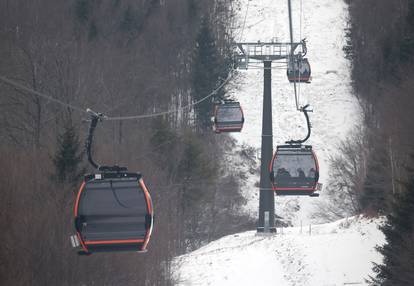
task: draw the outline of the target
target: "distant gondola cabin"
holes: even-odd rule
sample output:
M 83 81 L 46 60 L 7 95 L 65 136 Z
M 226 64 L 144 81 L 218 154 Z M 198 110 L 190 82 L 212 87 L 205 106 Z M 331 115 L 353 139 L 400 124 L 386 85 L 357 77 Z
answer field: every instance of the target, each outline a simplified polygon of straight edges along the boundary
M 86 175 L 77 196 L 74 209 L 75 225 L 78 240 L 82 249 L 81 254 L 90 254 L 96 252 L 129 251 L 134 251 L 141 252 L 146 251 L 151 234 L 153 225 L 153 210 L 151 198 L 148 190 L 140 174 L 135 173 L 117 172 L 105 172 L 97 174 Z
M 319 169 L 317 158 L 311 146 L 297 145 L 282 145 L 277 147 L 277 149 L 272 159 L 270 167 L 270 176 L 273 190 L 275 191 L 277 195 L 306 195 L 313 196 L 318 187 Z
M 216 105 L 214 110 L 213 125 L 213 129 L 216 133 L 227 132 L 241 132 L 244 122 L 244 118 L 243 111 L 240 105 L 240 103 L 236 102 L 228 102 Z
M 310 64 L 307 58 L 294 58 L 288 62 L 287 75 L 289 82 L 302 82 L 309 83 L 311 78 L 311 69 Z

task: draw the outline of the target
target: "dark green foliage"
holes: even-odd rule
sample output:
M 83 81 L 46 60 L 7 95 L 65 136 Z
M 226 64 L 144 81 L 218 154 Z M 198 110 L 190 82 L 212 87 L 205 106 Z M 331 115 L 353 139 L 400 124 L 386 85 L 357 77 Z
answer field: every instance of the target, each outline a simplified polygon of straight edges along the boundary
M 133 9 L 130 5 L 125 10 L 124 12 L 120 23 L 120 30 L 126 33 L 131 34 L 141 31 L 143 27 L 144 19 L 144 15 L 138 10 Z
M 394 286 L 401 286 L 412 285 L 414 280 L 414 176 L 408 187 L 406 192 L 396 197 L 392 212 L 387 217 L 387 222 L 381 228 L 386 238 L 386 245 L 377 248 L 380 253 L 384 256 L 383 264 L 375 264 L 374 271 L 377 277 L 371 277 L 371 285 Z
M 89 40 L 93 40 L 97 37 L 98 33 L 98 29 L 94 21 L 92 21 L 89 26 L 88 38 Z
M 207 190 L 208 185 L 210 184 L 217 174 L 217 167 L 214 161 L 210 160 L 208 155 L 203 147 L 204 145 L 201 139 L 197 137 L 192 132 L 187 132 L 184 136 L 183 140 L 184 150 L 178 165 L 178 176 L 184 184 L 182 191 L 183 197 L 183 207 L 184 211 L 192 208 L 195 209 L 198 207 L 198 203 L 212 193 Z
M 408 63 L 412 61 L 412 58 L 414 54 L 414 40 L 411 36 L 407 36 L 401 40 L 400 47 L 400 61 Z
M 372 150 L 368 160 L 367 173 L 365 178 L 363 191 L 359 199 L 361 207 L 365 212 L 385 214 L 389 211 L 390 207 L 389 205 L 392 199 L 390 167 L 389 156 L 388 152 L 379 144 L 379 146 L 373 150 Z
M 399 45 L 400 62 L 404 64 L 405 63 L 407 64 L 412 63 L 414 55 L 414 1 L 410 0 L 409 0 L 408 5 L 408 11 L 406 21 L 406 27 L 404 35 L 401 37 Z
M 227 71 L 225 63 L 217 48 L 214 37 L 207 20 L 203 19 L 196 41 L 196 49 L 192 67 L 193 77 L 192 75 L 193 96 L 196 101 L 205 97 L 221 84 L 220 83 L 226 78 Z M 211 100 L 208 99 L 196 106 L 197 118 L 197 123 L 200 128 L 204 129 L 210 126 L 210 120 L 212 113 L 212 107 Z M 225 95 L 222 89 L 215 96 L 214 100 L 223 100 Z
M 112 0 L 112 6 L 115 8 L 119 7 L 119 5 L 121 1 L 122 0 Z
M 76 0 L 74 6 L 74 12 L 76 17 L 79 22 L 83 24 L 87 22 L 89 19 L 91 15 L 92 11 L 92 6 L 89 0 Z
M 408 29 L 412 34 L 414 31 L 414 1 L 412 0 L 408 0 L 408 8 L 407 19 L 406 19 L 408 27 Z
M 176 163 L 175 158 L 176 154 L 175 150 L 179 139 L 175 131 L 170 128 L 168 121 L 160 117 L 160 118 L 155 119 L 152 125 L 153 129 L 155 132 L 150 139 L 151 149 L 155 159 L 171 173 Z
M 198 13 L 198 9 L 197 0 L 187 0 L 187 4 L 188 14 L 191 20 L 192 19 L 196 17 L 197 17 Z
M 54 182 L 62 183 L 77 184 L 79 180 L 85 171 L 81 166 L 83 155 L 80 144 L 78 136 L 73 126 L 68 124 L 65 128 L 62 134 L 58 136 L 57 143 L 57 150 L 53 158 L 53 163 L 55 167 L 55 172 L 52 178 Z

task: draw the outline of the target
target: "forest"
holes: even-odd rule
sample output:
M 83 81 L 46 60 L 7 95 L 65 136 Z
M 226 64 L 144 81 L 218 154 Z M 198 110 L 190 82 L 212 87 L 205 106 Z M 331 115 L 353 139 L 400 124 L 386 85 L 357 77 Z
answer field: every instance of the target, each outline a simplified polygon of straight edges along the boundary
M 204 101 L 195 108 L 181 108 L 204 97 L 224 82 L 230 72 L 229 52 L 236 4 L 231 0 L 174 0 L 106 1 L 84 0 L 60 1 L 6 1 L 0 1 L 0 89 L 0 126 L 1 206 L 0 285 L 174 285 L 170 275 L 172 258 L 226 234 L 251 228 L 255 224 L 249 218 L 236 215 L 234 210 L 242 201 L 235 176 L 221 163 L 224 150 L 231 142 L 226 136 L 214 137 L 206 125 L 212 110 L 210 101 Z M 87 164 L 84 143 L 89 123 L 86 107 L 111 117 L 152 114 L 169 110 L 179 110 L 162 116 L 122 121 L 105 121 L 98 124 L 92 152 L 95 160 L 102 164 L 127 166 L 130 171 L 141 172 L 151 193 L 156 214 L 153 238 L 150 243 L 150 255 L 113 254 L 84 257 L 78 256 L 70 244 L 69 236 L 73 234 L 73 207 L 75 197 L 84 174 L 94 170 Z M 221 99 L 225 93 L 218 91 L 216 96 Z M 56 101 L 41 96 L 45 94 Z M 217 180 L 218 173 L 225 174 Z

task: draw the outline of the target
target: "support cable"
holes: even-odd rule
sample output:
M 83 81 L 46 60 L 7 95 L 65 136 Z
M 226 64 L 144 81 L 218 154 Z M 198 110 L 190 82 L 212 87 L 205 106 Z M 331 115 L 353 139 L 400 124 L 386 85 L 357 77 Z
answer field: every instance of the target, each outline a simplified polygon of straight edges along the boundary
M 245 27 L 247 17 L 249 9 L 250 0 L 248 0 L 247 4 L 246 11 L 244 18 L 242 29 L 241 33 L 240 34 L 240 38 L 239 42 L 241 42 L 243 35 Z
M 197 105 L 204 101 L 213 96 L 229 82 L 233 78 L 234 74 L 232 69 L 229 73 L 228 77 L 215 89 L 210 93 L 204 97 L 197 101 L 188 104 L 179 108 L 174 109 L 156 113 L 138 115 L 126 116 L 114 117 L 106 116 L 100 113 L 99 120 L 119 121 L 124 120 L 129 120 L 149 118 L 157 117 L 166 115 L 178 112 L 182 110 L 188 109 Z M 17 82 L 0 75 L 0 81 L 1 81 L 16 88 L 38 96 L 60 105 L 79 112 L 87 114 L 91 114 L 91 110 L 78 107 L 67 103 L 27 87 Z M 94 113 L 97 115 L 99 113 Z
M 303 47 L 302 45 L 301 56 L 298 67 L 299 68 L 298 73 L 299 74 L 298 81 L 298 101 L 300 105 L 301 89 L 301 69 L 302 71 L 303 62 L 302 60 L 304 55 L 303 54 Z M 299 39 L 302 39 L 302 17 L 303 13 L 302 6 L 302 0 L 300 0 L 300 16 L 299 23 L 300 21 L 299 30 Z
M 7 84 L 16 88 L 41 97 L 50 101 L 61 105 L 70 109 L 78 111 L 82 113 L 87 113 L 87 111 L 86 110 L 81 108 L 62 101 L 52 97 L 48 96 L 33 89 L 27 87 L 17 82 L 0 75 L 0 80 Z
M 291 48 L 289 58 L 289 62 L 290 66 L 294 72 L 295 77 L 296 75 L 295 68 L 294 64 L 295 64 L 294 54 L 293 41 L 293 32 L 292 15 L 292 11 L 291 0 L 287 0 L 288 2 L 288 8 L 289 24 L 290 40 Z M 296 80 L 293 81 L 294 86 L 294 90 L 295 98 L 296 109 L 299 110 L 301 109 L 300 106 L 298 95 L 297 87 L 296 84 Z
M 113 121 L 126 120 L 140 119 L 147 118 L 156 117 L 165 115 L 178 112 L 192 107 L 197 105 L 204 101 L 213 96 L 231 80 L 234 74 L 233 75 L 233 70 L 231 70 L 228 77 L 214 90 L 206 96 L 199 100 L 179 108 L 167 111 L 156 113 L 141 115 L 126 116 L 120 117 L 106 117 L 105 120 Z

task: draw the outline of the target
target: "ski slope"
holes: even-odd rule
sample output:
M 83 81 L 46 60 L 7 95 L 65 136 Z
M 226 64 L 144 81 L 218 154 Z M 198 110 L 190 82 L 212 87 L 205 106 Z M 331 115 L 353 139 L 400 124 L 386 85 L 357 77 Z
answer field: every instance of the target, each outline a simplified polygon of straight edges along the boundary
M 294 41 L 299 41 L 303 38 L 307 38 L 308 56 L 312 69 L 312 84 L 300 84 L 300 102 L 302 106 L 308 103 L 315 109 L 310 115 L 313 128 L 311 138 L 305 143 L 313 145 L 318 157 L 320 166 L 320 183 L 328 184 L 329 158 L 335 154 L 339 142 L 347 136 L 351 130 L 361 122 L 361 111 L 351 89 L 350 64 L 344 57 L 343 47 L 345 43 L 345 34 L 344 30 L 347 25 L 347 7 L 344 0 L 303 0 L 301 9 L 300 0 L 292 0 Z M 242 190 L 248 202 L 242 211 L 248 213 L 254 218 L 258 217 L 259 193 L 258 184 L 259 180 L 263 84 L 263 70 L 252 67 L 246 71 L 239 71 L 228 90 L 231 96 L 241 102 L 246 118 L 242 133 L 232 135 L 237 143 L 236 152 L 250 147 L 255 150 L 256 163 L 248 165 L 239 164 L 246 175 L 242 180 Z M 273 40 L 284 42 L 289 41 L 287 0 L 241 0 L 238 25 L 235 35 L 238 42 L 263 42 Z M 283 144 L 286 140 L 303 138 L 306 134 L 306 123 L 303 113 L 296 111 L 293 87 L 286 79 L 286 68 L 278 69 L 274 68 L 272 72 L 273 144 Z M 295 225 L 312 222 L 311 216 L 317 200 L 324 200 L 323 190 L 320 198 L 276 198 L 276 214 Z M 228 164 L 232 165 L 238 160 L 234 158 L 228 158 Z M 283 62 L 273 62 L 274 67 L 281 66 Z M 256 172 L 250 170 L 255 168 Z
M 319 225 L 311 218 L 317 202 L 326 199 L 322 190 L 320 198 L 294 197 L 275 197 L 276 214 L 295 227 L 278 229 L 278 234 L 265 236 L 257 234 L 255 230 L 222 238 L 195 251 L 175 259 L 173 267 L 177 285 L 187 286 L 228 285 L 328 286 L 351 285 L 368 285 L 365 280 L 372 274 L 372 262 L 381 263 L 381 255 L 375 250 L 375 246 L 384 244 L 384 237 L 378 227 L 384 220 L 356 217 Z M 337 154 L 337 147 L 341 140 L 345 139 L 353 128 L 361 124 L 361 111 L 351 89 L 350 64 L 344 57 L 345 29 L 347 25 L 347 8 L 344 0 L 302 0 L 303 17 L 300 21 L 300 0 L 292 0 L 295 36 L 294 41 L 307 38 L 308 56 L 312 69 L 312 84 L 300 84 L 301 105 L 311 104 L 315 112 L 311 114 L 312 135 L 307 144 L 312 144 L 318 155 L 320 166 L 320 182 L 329 183 L 329 158 Z M 263 84 L 263 70 L 253 68 L 246 71 L 239 71 L 227 89 L 231 96 L 241 102 L 246 119 L 242 133 L 232 135 L 236 142 L 227 153 L 228 170 L 235 170 L 240 175 L 241 187 L 247 203 L 241 211 L 257 219 L 259 202 L 260 155 Z M 240 0 L 239 18 L 235 40 L 242 42 L 289 41 L 287 0 Z M 286 68 L 272 70 L 273 145 L 282 144 L 287 140 L 305 137 L 306 125 L 303 114 L 296 111 L 293 87 L 286 78 Z M 275 68 L 284 63 L 273 63 Z
M 228 286 L 276 285 L 281 286 L 328 286 L 351 285 L 368 285 L 365 281 L 372 272 L 372 262 L 381 263 L 381 257 L 375 250 L 375 245 L 384 243 L 384 238 L 377 226 L 382 223 L 382 219 L 368 219 L 360 217 L 355 217 L 327 224 L 312 226 L 310 234 L 308 226 L 302 228 L 298 227 L 285 228 L 282 235 L 279 228 L 279 235 L 265 236 L 259 236 L 253 231 L 227 236 L 216 241 L 189 254 L 176 258 L 174 267 L 180 271 L 176 271 L 174 278 L 177 284 L 183 286 L 205 286 L 210 285 L 219 286 L 223 285 Z

